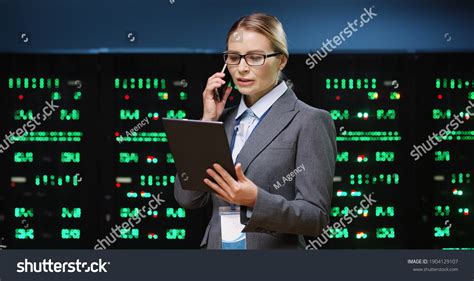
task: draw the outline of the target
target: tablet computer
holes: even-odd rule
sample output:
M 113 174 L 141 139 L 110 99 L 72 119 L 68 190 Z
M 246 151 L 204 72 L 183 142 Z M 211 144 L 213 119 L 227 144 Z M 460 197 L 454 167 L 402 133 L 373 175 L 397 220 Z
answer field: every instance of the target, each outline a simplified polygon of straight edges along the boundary
M 213 189 L 206 185 L 203 181 L 205 177 L 212 181 L 212 177 L 207 174 L 206 170 L 216 163 L 220 164 L 235 180 L 236 178 L 235 170 L 223 122 L 217 121 L 209 121 L 180 119 L 162 118 L 170 149 L 173 155 L 178 176 L 183 189 L 188 190 L 214 192 Z

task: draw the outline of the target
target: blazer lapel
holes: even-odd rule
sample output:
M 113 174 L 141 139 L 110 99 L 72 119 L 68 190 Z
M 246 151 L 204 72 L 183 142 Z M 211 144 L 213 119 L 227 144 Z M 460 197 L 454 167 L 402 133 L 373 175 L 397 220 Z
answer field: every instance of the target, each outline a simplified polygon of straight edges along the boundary
M 298 111 L 295 108 L 297 98 L 294 92 L 289 87 L 282 96 L 273 104 L 265 117 L 255 129 L 245 143 L 236 159 L 236 163 L 241 163 L 244 173 L 246 172 L 247 168 L 250 164 L 258 155 L 286 126 L 293 118 Z M 228 139 L 230 144 L 232 136 L 235 119 L 237 113 L 237 109 L 228 115 L 230 119 L 225 126 Z

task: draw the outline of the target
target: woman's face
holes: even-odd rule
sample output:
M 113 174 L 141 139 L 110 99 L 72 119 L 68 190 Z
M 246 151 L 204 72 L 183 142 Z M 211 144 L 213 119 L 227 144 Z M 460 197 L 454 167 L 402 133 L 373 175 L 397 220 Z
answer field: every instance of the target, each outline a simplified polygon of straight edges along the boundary
M 240 93 L 246 96 L 246 102 L 251 105 L 277 85 L 279 71 L 285 67 L 287 60 L 284 55 L 277 55 L 279 56 L 267 57 L 264 64 L 259 66 L 249 66 L 243 57 L 238 65 L 228 65 L 228 69 Z M 241 54 L 241 55 L 257 53 L 262 54 L 269 54 L 274 53 L 270 40 L 263 35 L 254 31 L 243 29 L 239 29 L 229 37 L 228 46 L 228 52 Z

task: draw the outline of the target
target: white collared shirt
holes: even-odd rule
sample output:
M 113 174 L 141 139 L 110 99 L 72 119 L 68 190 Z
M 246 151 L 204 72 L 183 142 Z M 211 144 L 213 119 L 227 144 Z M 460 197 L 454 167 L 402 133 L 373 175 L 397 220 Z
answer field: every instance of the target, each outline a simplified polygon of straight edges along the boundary
M 250 108 L 245 104 L 244 95 L 242 95 L 241 99 L 235 119 L 237 120 L 246 110 L 248 114 L 241 119 L 238 128 L 234 142 L 234 146 L 232 152 L 232 157 L 235 165 L 236 159 L 238 155 L 243 147 L 246 141 L 252 132 L 255 128 L 262 116 L 286 91 L 288 87 L 284 81 L 283 81 L 275 87 L 269 92 L 262 97 L 254 104 Z

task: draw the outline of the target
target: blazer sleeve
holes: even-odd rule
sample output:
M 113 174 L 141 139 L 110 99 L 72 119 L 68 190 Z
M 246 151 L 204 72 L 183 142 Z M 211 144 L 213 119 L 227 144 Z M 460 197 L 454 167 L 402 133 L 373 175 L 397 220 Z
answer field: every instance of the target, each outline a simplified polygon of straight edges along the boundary
M 304 164 L 305 171 L 296 175 L 295 180 L 295 200 L 289 200 L 278 194 L 273 194 L 260 187 L 250 220 L 247 216 L 241 216 L 241 222 L 246 225 L 243 231 L 248 232 L 290 233 L 294 234 L 315 236 L 319 235 L 329 222 L 333 178 L 335 171 L 335 163 L 337 154 L 335 125 L 329 113 L 324 110 L 310 110 L 310 114 L 303 114 L 303 125 L 298 134 L 296 153 L 296 165 Z

